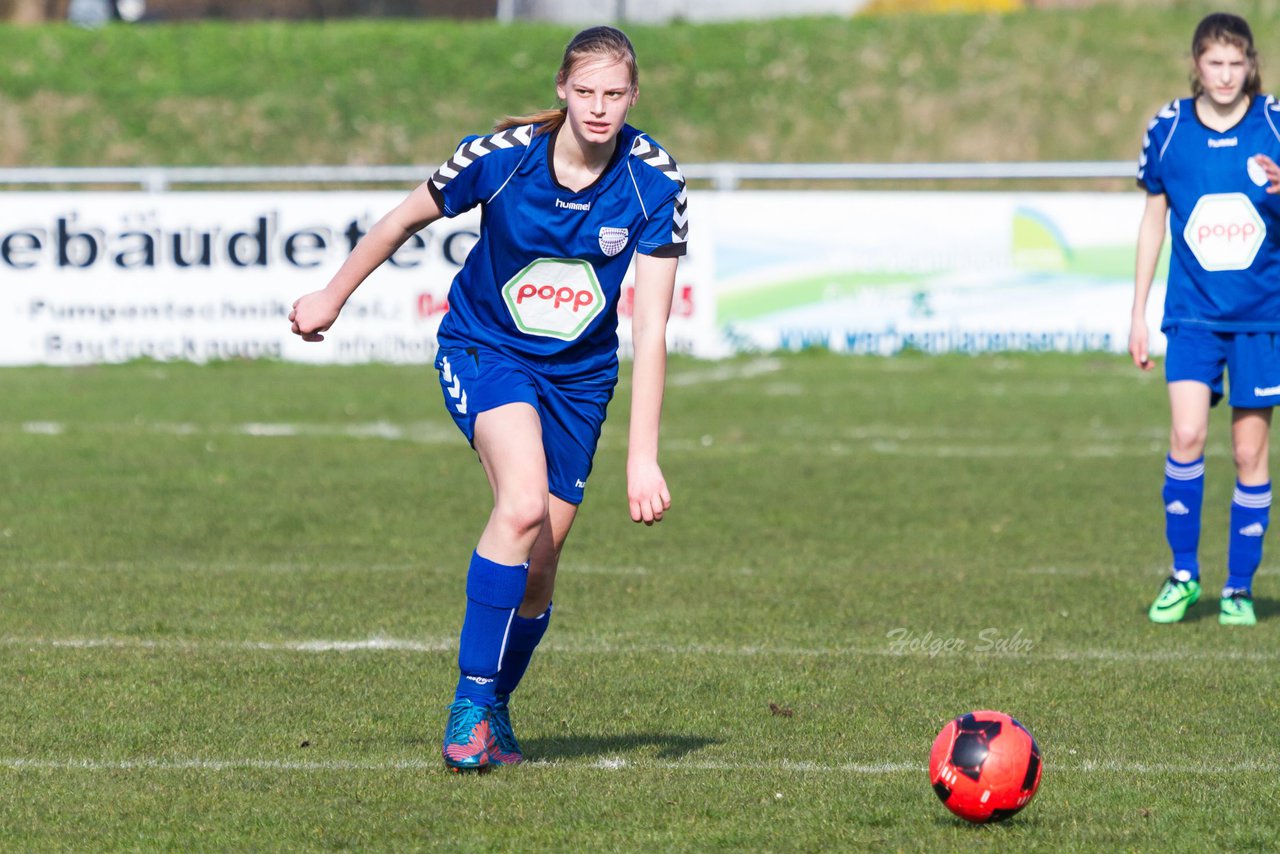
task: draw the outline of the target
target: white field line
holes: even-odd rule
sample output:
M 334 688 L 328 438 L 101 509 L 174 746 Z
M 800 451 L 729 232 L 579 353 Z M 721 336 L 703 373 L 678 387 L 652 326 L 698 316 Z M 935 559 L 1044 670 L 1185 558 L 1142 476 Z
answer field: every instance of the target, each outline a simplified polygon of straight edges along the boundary
M 331 438 L 376 439 L 434 444 L 458 441 L 459 435 L 453 425 L 431 422 L 419 422 L 401 425 L 383 421 L 344 425 L 307 423 L 263 423 L 255 422 L 227 425 L 202 425 L 190 423 L 149 422 L 103 425 L 99 424 L 87 425 L 86 430 L 98 433 L 144 433 L 181 436 L 205 436 L 234 435 L 267 438 Z M 67 432 L 68 425 L 58 422 L 27 422 L 21 425 L 22 432 L 33 435 L 61 436 Z
M 280 574 L 311 572 L 367 572 L 438 574 L 465 574 L 466 565 L 446 566 L 438 564 L 394 563 L 336 563 L 327 561 L 312 563 L 288 562 L 178 562 L 146 567 L 148 569 L 183 573 L 188 572 L 222 573 L 241 572 Z M 66 561 L 21 563 L 21 571 L 72 571 L 78 574 L 93 572 L 137 572 L 140 568 L 138 562 L 120 561 L 85 563 Z M 642 566 L 617 566 L 562 563 L 558 571 L 566 576 L 589 575 L 612 576 L 648 576 L 652 571 Z M 735 568 L 727 571 L 738 574 L 751 574 L 751 572 Z
M 1093 569 L 1082 567 L 1060 566 L 1039 566 L 1010 570 L 1017 574 L 1077 577 L 1112 577 L 1116 575 L 1116 571 L 1098 568 Z M 1168 564 L 1164 563 L 1153 567 L 1145 571 L 1146 575 L 1161 578 L 1166 577 L 1170 572 Z M 1262 576 L 1280 575 L 1280 567 L 1260 567 L 1254 574 Z M 1206 584 L 1206 589 L 1214 589 L 1213 585 L 1202 578 L 1202 583 Z M 1127 570 L 1120 574 L 1128 574 Z
M 35 421 L 23 423 L 21 428 L 24 433 L 35 435 L 49 435 L 54 436 L 61 435 L 65 430 L 65 426 L 58 422 Z
M 81 425 L 85 431 L 106 433 L 141 432 L 170 435 L 233 434 L 268 438 L 305 436 L 427 440 L 456 438 L 457 432 L 450 423 L 429 421 L 395 423 L 384 420 L 351 424 L 287 422 L 248 422 L 237 424 L 205 425 L 188 422 L 150 422 L 145 420 L 116 423 L 92 423 Z M 988 429 L 879 423 L 846 425 L 835 431 L 805 436 L 806 440 L 824 438 L 860 442 L 880 440 L 889 443 L 924 444 L 950 442 L 962 447 L 967 443 L 1039 447 L 1045 444 L 1039 438 L 1024 440 L 1020 437 L 1003 437 Z M 1090 428 L 1065 435 L 1062 441 L 1103 447 L 1157 443 L 1162 446 L 1167 442 L 1167 429 L 1143 430 L 1119 430 L 1107 428 Z M 755 365 L 712 368 L 681 375 L 689 378 L 681 384 L 695 385 L 705 380 L 732 374 L 735 379 L 764 374 L 774 369 L 772 362 L 766 360 Z M 53 421 L 28 421 L 17 426 L 20 431 L 32 435 L 62 436 L 69 428 L 81 426 Z M 1226 451 L 1227 445 L 1221 444 L 1214 447 Z M 11 429 L 11 425 L 0 424 L 0 429 Z
M 778 359 L 766 358 L 754 360 L 743 364 L 730 364 L 672 372 L 666 380 L 666 385 L 674 387 L 688 387 L 712 383 L 732 382 L 767 375 L 781 370 L 782 365 Z
M 457 651 L 457 639 L 432 639 L 415 641 L 375 638 L 363 640 L 315 640 L 282 642 L 163 640 L 154 640 L 135 638 L 70 638 L 64 639 L 7 637 L 0 639 L 0 646 L 34 649 L 44 648 L 81 650 L 88 649 L 152 650 L 198 652 L 202 650 L 266 652 L 315 653 L 378 651 L 432 653 Z
M 404 425 L 383 421 L 347 425 L 290 423 L 263 423 L 253 422 L 236 425 L 209 426 L 183 422 L 144 422 L 124 425 L 92 425 L 95 432 L 143 432 L 183 436 L 214 435 L 242 435 L 270 438 L 306 437 L 376 439 L 419 442 L 432 444 L 457 441 L 457 430 L 449 423 L 421 422 Z M 767 358 L 740 364 L 716 366 L 672 373 L 666 383 L 671 386 L 687 387 L 752 379 L 781 371 L 781 361 Z M 54 421 L 30 421 L 20 424 L 20 431 L 33 435 L 61 436 L 66 433 L 69 425 Z
M 1160 450 L 1156 445 L 1128 445 L 1067 442 L 1059 444 L 972 444 L 968 445 L 946 444 L 932 444 L 926 441 L 906 443 L 886 440 L 873 440 L 866 446 L 845 446 L 845 452 L 868 449 L 873 453 L 881 455 L 948 459 L 1068 457 L 1074 459 L 1091 459 L 1121 457 L 1157 457 Z
M 925 645 L 896 649 L 889 645 L 857 647 L 735 646 L 704 644 L 619 643 L 606 641 L 566 642 L 547 641 L 541 648 L 545 651 L 573 655 L 619 655 L 652 654 L 686 656 L 817 658 L 993 658 L 1038 661 L 1140 663 L 1197 660 L 1264 663 L 1280 661 L 1280 650 L 1255 651 L 1186 649 L 1132 650 L 1093 648 L 1039 651 L 1035 640 L 1023 638 L 1019 649 L 976 649 L 972 644 L 953 650 Z M 0 639 L 0 647 L 14 648 L 83 650 L 104 649 L 176 651 L 230 651 L 300 653 L 307 654 L 377 652 L 441 653 L 457 651 L 455 637 L 414 640 L 377 637 L 359 640 L 235 641 L 127 638 L 53 638 L 8 636 Z
M 989 428 L 974 428 L 934 425 L 911 425 L 884 423 L 876 423 L 845 425 L 831 436 L 854 440 L 878 440 L 912 442 L 931 442 L 942 441 L 965 442 L 973 441 L 984 442 L 999 441 L 1016 444 L 1022 442 L 1023 438 L 1002 436 Z M 1082 429 L 1067 428 L 1062 440 L 1083 443 L 1135 443 L 1168 442 L 1168 428 L 1123 430 L 1101 427 L 1090 427 Z M 1036 444 L 1042 440 L 1038 436 L 1025 440 Z
M 230 772 L 241 771 L 305 772 L 355 772 L 441 771 L 441 763 L 437 758 L 372 761 L 333 760 L 312 762 L 242 758 L 220 759 L 166 759 L 152 758 L 113 760 L 79 758 L 57 759 L 0 758 L 0 769 L 14 771 L 178 771 Z M 523 764 L 522 769 L 555 771 L 598 770 L 613 772 L 638 771 L 749 772 L 883 776 L 899 774 L 927 774 L 927 766 L 917 763 L 823 763 L 783 760 L 772 762 L 693 760 L 633 760 L 614 757 L 589 761 L 532 760 Z M 1271 773 L 1275 767 L 1275 760 L 1258 760 L 1215 765 L 1084 760 L 1049 764 L 1052 773 L 1152 775 L 1192 775 L 1250 773 Z
M 875 424 L 858 426 L 835 435 L 807 437 L 801 444 L 807 453 L 827 452 L 838 457 L 867 452 L 879 455 L 950 459 L 1004 459 L 1061 457 L 1076 459 L 1103 459 L 1121 457 L 1157 457 L 1164 448 L 1165 434 L 1128 433 L 1112 430 L 1089 430 L 1086 434 L 1057 443 L 1023 442 L 1017 439 L 1004 440 L 988 431 Z M 401 424 L 379 421 L 344 425 L 307 423 L 252 422 L 229 425 L 201 425 L 190 423 L 149 422 L 88 426 L 92 432 L 135 433 L 186 436 L 245 436 L 261 438 L 340 438 L 361 440 L 376 439 L 436 445 L 456 442 L 459 436 L 451 425 L 432 422 Z M 758 377 L 781 369 L 777 360 L 765 359 L 741 365 L 719 366 L 676 374 L 668 384 L 690 386 Z M 698 451 L 716 445 L 712 435 L 693 438 L 667 437 L 663 447 L 672 452 Z M 19 425 L 22 432 L 33 435 L 63 436 L 69 427 L 61 422 L 31 421 Z M 759 444 L 725 446 L 739 453 L 758 453 Z M 1215 445 L 1207 450 L 1216 455 L 1226 454 L 1226 446 Z M 618 441 L 606 435 L 601 444 L 612 447 Z
M 462 565 L 454 566 L 421 563 L 376 563 L 334 562 L 327 560 L 315 563 L 230 561 L 222 562 L 178 562 L 148 567 L 147 569 L 180 572 L 228 573 L 241 572 L 280 574 L 318 572 L 407 573 L 433 574 L 463 572 Z M 93 572 L 111 573 L 122 572 L 135 573 L 141 568 L 135 561 L 114 561 L 87 563 L 68 561 L 33 561 L 20 564 L 21 571 L 72 571 L 78 574 Z M 562 563 L 559 570 L 566 576 L 588 575 L 611 576 L 653 576 L 655 571 L 641 565 L 619 566 Z M 1130 572 L 1103 568 L 1091 568 L 1075 566 L 1032 566 L 1008 570 L 1013 574 L 1042 576 L 1109 577 Z M 701 570 L 703 572 L 718 571 L 737 576 L 757 576 L 759 571 L 749 567 L 725 566 Z M 1165 578 L 1169 572 L 1168 563 L 1153 564 L 1140 572 L 1150 577 Z M 1280 567 L 1264 567 L 1257 569 L 1256 574 L 1265 576 L 1280 575 Z
M 107 573 L 135 573 L 142 569 L 183 573 L 239 573 L 284 574 L 321 572 L 416 573 L 424 575 L 462 573 L 466 568 L 461 564 L 455 566 L 421 563 L 376 563 L 334 562 L 327 560 L 313 563 L 229 561 L 225 562 L 180 562 L 144 567 L 133 561 L 114 561 L 87 563 L 71 561 L 45 561 L 23 562 L 19 568 L 21 572 L 71 571 L 79 575 L 92 572 Z M 617 566 L 589 564 L 572 564 L 562 562 L 558 571 L 565 576 L 653 576 L 656 571 L 641 565 Z M 1112 577 L 1126 574 L 1130 571 L 1072 566 L 1033 566 L 1010 569 L 1010 573 L 1020 575 L 1078 577 Z M 758 576 L 760 571 L 750 567 L 726 566 L 700 570 L 704 573 L 717 572 L 735 576 Z M 1138 571 L 1150 578 L 1165 578 L 1169 572 L 1168 563 L 1160 563 Z M 1280 575 L 1280 567 L 1264 567 L 1256 570 L 1256 575 L 1265 576 Z M 663 570 L 655 573 L 660 576 L 667 573 Z

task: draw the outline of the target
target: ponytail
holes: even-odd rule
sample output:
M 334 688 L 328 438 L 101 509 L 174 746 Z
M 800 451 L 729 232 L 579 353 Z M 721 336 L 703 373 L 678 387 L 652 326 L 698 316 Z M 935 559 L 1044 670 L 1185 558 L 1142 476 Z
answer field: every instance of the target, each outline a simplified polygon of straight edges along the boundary
M 537 125 L 536 134 L 549 133 L 559 129 L 564 123 L 567 112 L 565 108 L 552 108 L 521 116 L 507 116 L 497 121 L 493 129 L 495 133 L 512 128 L 527 125 Z

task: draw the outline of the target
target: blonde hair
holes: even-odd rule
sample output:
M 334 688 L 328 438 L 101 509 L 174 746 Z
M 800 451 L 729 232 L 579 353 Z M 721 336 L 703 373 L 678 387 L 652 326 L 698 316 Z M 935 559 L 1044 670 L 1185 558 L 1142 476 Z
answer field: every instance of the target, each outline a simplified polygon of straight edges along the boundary
M 1212 13 L 1201 20 L 1195 31 L 1191 45 L 1192 67 L 1190 78 L 1192 96 L 1197 97 L 1205 93 L 1197 67 L 1198 61 L 1213 43 L 1221 43 L 1236 47 L 1244 53 L 1250 64 L 1250 71 L 1242 89 L 1245 95 L 1251 97 L 1260 93 L 1262 87 L 1257 55 L 1252 32 L 1244 18 L 1230 13 Z
M 607 26 L 597 26 L 578 32 L 566 47 L 561 65 L 555 77 L 556 85 L 563 85 L 578 64 L 585 61 L 602 58 L 625 62 L 628 67 L 633 88 L 638 82 L 638 66 L 633 45 L 623 31 Z M 507 116 L 497 122 L 494 128 L 495 132 L 530 124 L 538 125 L 537 134 L 555 131 L 564 124 L 567 110 L 563 107 L 552 108 L 521 116 Z

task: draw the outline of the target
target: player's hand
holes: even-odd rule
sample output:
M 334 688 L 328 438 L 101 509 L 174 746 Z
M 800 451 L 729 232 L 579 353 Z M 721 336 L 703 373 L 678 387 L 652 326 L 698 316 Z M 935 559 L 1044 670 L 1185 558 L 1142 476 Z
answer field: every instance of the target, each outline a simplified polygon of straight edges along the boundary
M 336 302 L 327 291 L 321 290 L 304 295 L 294 302 L 288 318 L 291 323 L 291 331 L 301 337 L 303 341 L 315 342 L 324 341 L 323 332 L 327 331 L 335 321 L 342 307 L 342 302 Z
M 661 470 L 656 462 L 634 463 L 628 462 L 627 474 L 628 498 L 631 518 L 635 522 L 651 525 L 662 520 L 664 513 L 671 507 L 671 497 Z
M 1129 352 L 1135 365 L 1145 371 L 1149 371 L 1154 367 L 1149 354 L 1148 331 L 1145 321 L 1135 321 L 1131 327 L 1129 339 Z
M 1272 194 L 1280 193 L 1280 167 L 1270 158 L 1266 155 L 1262 154 L 1256 154 L 1253 159 L 1262 169 L 1269 183 L 1266 192 Z

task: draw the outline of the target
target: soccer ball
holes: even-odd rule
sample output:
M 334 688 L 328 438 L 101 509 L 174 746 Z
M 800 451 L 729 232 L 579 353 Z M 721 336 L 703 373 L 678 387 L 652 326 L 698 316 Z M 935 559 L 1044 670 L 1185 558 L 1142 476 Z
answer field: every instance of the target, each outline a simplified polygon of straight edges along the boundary
M 1035 739 L 1021 723 L 1003 712 L 986 710 L 967 713 L 947 723 L 934 741 L 930 755 L 929 770 L 932 787 L 943 804 L 957 816 L 974 823 L 998 822 L 1010 818 L 1029 803 L 1038 789 L 1042 769 L 1041 754 Z

